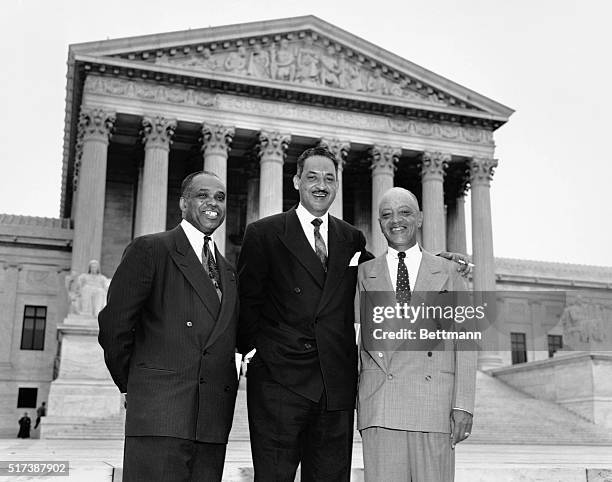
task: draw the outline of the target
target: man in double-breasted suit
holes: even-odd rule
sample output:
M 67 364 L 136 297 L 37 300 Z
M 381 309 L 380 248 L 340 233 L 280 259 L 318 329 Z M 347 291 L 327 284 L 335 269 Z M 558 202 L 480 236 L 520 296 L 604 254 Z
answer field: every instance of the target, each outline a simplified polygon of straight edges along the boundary
M 471 429 L 475 394 L 476 352 L 459 350 L 456 343 L 444 340 L 444 349 L 434 349 L 435 342 L 427 348 L 393 342 L 392 346 L 379 341 L 378 347 L 373 339 L 382 335 L 366 328 L 362 317 L 357 425 L 362 435 L 364 458 L 365 480 L 369 482 L 450 482 L 454 476 L 454 445 L 468 437 Z M 417 230 L 421 227 L 422 217 L 415 195 L 402 188 L 392 188 L 382 197 L 379 209 L 379 223 L 390 247 L 386 253 L 359 266 L 358 291 L 363 308 L 366 297 L 383 301 L 386 294 L 394 299 L 388 304 L 428 305 L 430 297 L 441 293 L 465 290 L 465 284 L 454 263 L 422 250 L 416 241 Z M 369 325 L 375 329 L 380 325 Z M 405 328 L 412 327 L 407 322 Z
M 238 382 L 235 361 L 236 334 L 238 313 L 236 273 L 215 247 L 213 233 L 225 218 L 226 190 L 221 180 L 210 172 L 197 172 L 187 176 L 183 182 L 180 203 L 183 221 L 171 231 L 138 237 L 127 248 L 110 285 L 107 305 L 99 316 L 99 341 L 104 350 L 106 364 L 119 390 L 126 395 L 127 405 L 123 477 L 125 481 L 221 481 L 226 446 L 232 422 Z
M 358 261 L 373 258 L 365 249 L 366 240 L 359 230 L 327 213 L 337 190 L 337 159 L 325 148 L 318 147 L 307 150 L 298 158 L 294 186 L 299 192 L 299 207 L 254 222 L 247 227 L 239 260 L 241 313 L 240 311 L 239 350 L 244 354 L 256 347 L 256 353 L 248 365 L 247 394 L 251 444 L 256 481 L 293 481 L 301 461 L 301 481 L 348 481 L 350 477 L 354 412 L 357 378 L 357 352 L 354 329 L 354 301 Z

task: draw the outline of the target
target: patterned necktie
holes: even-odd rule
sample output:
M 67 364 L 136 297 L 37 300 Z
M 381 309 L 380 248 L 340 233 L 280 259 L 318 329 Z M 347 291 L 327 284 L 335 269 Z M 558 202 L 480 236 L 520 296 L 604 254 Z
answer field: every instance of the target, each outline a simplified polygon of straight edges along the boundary
M 320 226 L 323 222 L 320 218 L 316 218 L 311 221 L 314 227 L 315 249 L 317 257 L 319 258 L 323 266 L 324 271 L 327 272 L 327 251 L 325 243 L 321 235 L 320 230 Z
M 398 252 L 398 267 L 397 271 L 396 294 L 396 302 L 403 304 L 405 303 L 409 304 L 411 300 L 411 296 L 409 276 L 407 268 L 404 260 L 406 256 L 406 252 Z
M 222 294 L 220 284 L 220 280 L 217 265 L 209 247 L 209 243 L 211 240 L 211 236 L 204 236 L 204 243 L 202 251 L 202 262 L 205 269 L 208 274 L 210 279 L 214 286 L 218 296 L 221 301 Z

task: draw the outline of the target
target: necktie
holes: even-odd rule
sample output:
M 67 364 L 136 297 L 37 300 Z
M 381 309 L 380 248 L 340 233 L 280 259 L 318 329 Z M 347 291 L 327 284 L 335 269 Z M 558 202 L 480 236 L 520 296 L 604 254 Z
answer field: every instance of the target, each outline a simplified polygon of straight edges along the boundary
M 221 299 L 222 295 L 220 284 L 220 279 L 218 269 L 214 258 L 209 247 L 209 243 L 211 240 L 211 236 L 204 236 L 204 243 L 202 251 L 202 262 L 205 269 L 208 274 L 211 281 L 217 292 L 219 299 Z
M 410 304 L 411 297 L 410 284 L 408 271 L 404 260 L 406 256 L 406 252 L 398 252 L 398 267 L 397 271 L 396 294 L 396 302 L 402 304 L 406 303 Z
M 327 272 L 327 251 L 325 243 L 321 235 L 320 230 L 320 226 L 323 222 L 320 218 L 316 218 L 311 221 L 314 227 L 315 249 L 317 257 L 319 258 L 323 266 L 324 271 Z

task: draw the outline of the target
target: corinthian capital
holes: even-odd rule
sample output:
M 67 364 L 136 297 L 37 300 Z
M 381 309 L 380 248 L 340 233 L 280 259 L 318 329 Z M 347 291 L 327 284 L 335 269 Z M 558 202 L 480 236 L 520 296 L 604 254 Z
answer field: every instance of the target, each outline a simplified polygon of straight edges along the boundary
M 470 183 L 473 185 L 484 185 L 488 186 L 493 177 L 494 171 L 498 164 L 498 160 L 490 158 L 481 158 L 475 157 L 470 162 Z
M 371 163 L 372 175 L 383 174 L 387 174 L 392 175 L 397 168 L 396 164 L 397 164 L 399 157 L 401 153 L 401 149 L 390 146 L 384 146 L 374 145 L 368 152 L 368 158 Z
M 446 173 L 446 169 L 451 159 L 451 155 L 440 152 L 431 152 L 427 151 L 422 153 L 421 166 L 421 176 L 423 181 L 432 180 L 443 180 Z
M 202 128 L 202 152 L 204 155 L 211 154 L 218 154 L 227 156 L 231 148 L 235 131 L 234 127 L 230 127 L 217 124 L 213 124 L 203 123 Z
M 83 107 L 80 112 L 78 126 L 78 139 L 77 143 L 86 142 L 90 140 L 94 140 L 108 143 L 113 130 L 116 118 L 115 113 L 104 110 L 100 108 L 90 107 Z
M 283 163 L 286 155 L 286 151 L 289 145 L 291 138 L 290 134 L 283 134 L 279 132 L 275 132 L 261 131 L 258 138 L 258 142 L 255 149 L 256 155 L 260 160 L 260 162 L 278 162 Z
M 160 116 L 154 117 L 144 117 L 142 121 L 142 140 L 146 148 L 155 148 L 168 150 L 177 125 L 177 121 L 172 119 L 167 119 Z
M 346 159 L 350 150 L 350 141 L 342 141 L 338 139 L 322 138 L 319 142 L 319 146 L 327 148 L 336 158 L 338 163 L 338 169 L 341 170 L 346 162 Z

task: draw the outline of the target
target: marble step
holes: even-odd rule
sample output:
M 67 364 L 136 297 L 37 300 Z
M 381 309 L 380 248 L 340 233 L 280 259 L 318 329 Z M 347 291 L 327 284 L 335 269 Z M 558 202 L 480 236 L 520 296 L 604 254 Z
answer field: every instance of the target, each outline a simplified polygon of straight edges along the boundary
M 551 402 L 538 400 L 511 387 L 499 380 L 479 371 L 477 378 L 477 390 L 474 427 L 471 436 L 465 443 L 486 444 L 526 444 L 543 445 L 550 444 L 573 445 L 612 445 L 612 431 L 600 428 L 558 405 Z M 123 438 L 123 417 L 117 416 L 85 423 L 75 423 L 71 429 L 52 434 L 49 438 L 62 439 L 115 439 L 119 440 Z M 245 389 L 238 391 L 234 422 L 230 436 L 230 441 L 249 441 Z M 355 432 L 354 441 L 359 442 L 361 437 Z

